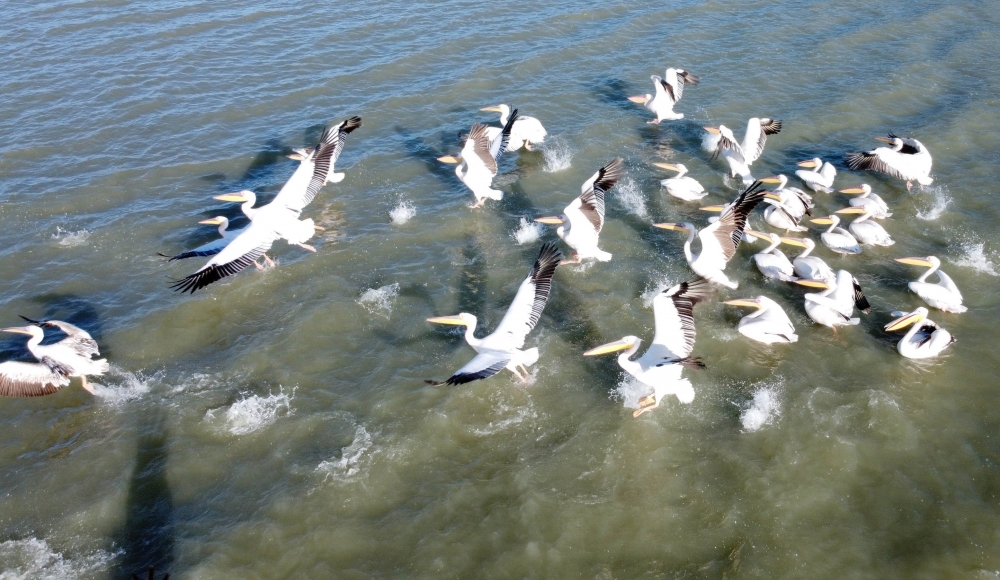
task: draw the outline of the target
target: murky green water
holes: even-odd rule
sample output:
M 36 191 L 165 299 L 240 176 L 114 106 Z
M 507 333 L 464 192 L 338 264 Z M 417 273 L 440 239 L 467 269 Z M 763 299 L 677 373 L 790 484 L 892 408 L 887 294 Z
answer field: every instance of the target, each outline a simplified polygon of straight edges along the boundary
M 540 6 L 469 3 L 273 3 L 251 6 L 180 2 L 139 5 L 57 1 L 7 6 L 0 118 L 0 325 L 14 325 L 18 314 L 64 318 L 90 329 L 114 368 L 94 398 L 75 385 L 47 398 L 0 401 L 0 578 L 124 578 L 152 563 L 175 578 L 996 578 L 1000 573 L 1000 489 L 995 332 L 1000 319 L 996 201 L 1000 24 L 990 3 L 679 2 L 659 9 L 566 1 Z M 696 352 L 710 368 L 689 375 L 698 394 L 689 407 L 672 401 L 635 421 L 628 406 L 639 393 L 611 358 L 583 359 L 582 350 L 627 334 L 652 338 L 651 295 L 692 275 L 681 255 L 682 235 L 651 228 L 653 221 L 704 221 L 705 213 L 665 195 L 654 161 L 682 162 L 712 193 L 706 204 L 731 200 L 735 190 L 699 146 L 703 124 L 743 127 L 748 116 L 778 117 L 785 124 L 754 168 L 755 175 L 792 174 L 795 162 L 819 155 L 839 165 L 838 188 L 869 182 L 895 212 L 884 224 L 898 243 L 842 259 L 821 248 L 817 254 L 857 275 L 875 309 L 860 325 L 833 333 L 805 317 L 800 290 L 761 280 L 744 246 L 728 270 L 742 285 L 719 300 L 765 293 L 784 305 L 801 337 L 796 345 L 767 347 L 746 341 L 734 329 L 742 312 L 715 302 L 698 307 Z M 602 245 L 612 262 L 558 270 L 551 300 L 529 344 L 542 350 L 530 387 L 517 384 L 506 374 L 460 387 L 429 387 L 422 379 L 446 377 L 473 356 L 458 333 L 426 323 L 425 317 L 471 311 L 488 331 L 498 322 L 542 243 L 521 221 L 560 210 L 596 169 L 617 155 L 625 157 L 628 175 L 610 194 Z M 304 214 L 325 227 L 314 254 L 276 243 L 277 269 L 246 273 L 189 297 L 169 292 L 167 283 L 198 268 L 198 263 L 164 264 L 155 252 L 177 252 L 213 238 L 198 220 L 239 210 L 210 196 L 249 187 L 268 200 L 295 168 L 282 154 L 314 141 L 325 124 L 356 114 L 365 118 L 337 165 L 348 178 L 326 188 Z M 435 157 L 457 151 L 456 133 L 494 117 L 477 110 L 503 101 L 541 119 L 551 133 L 544 150 L 501 161 L 503 201 L 470 212 L 471 195 Z M 966 315 L 931 314 L 959 340 L 941 359 L 918 363 L 901 358 L 883 328 L 891 311 L 921 304 L 904 286 L 920 272 L 892 258 L 935 253 L 965 294 Z M 934 186 L 909 193 L 895 180 L 845 171 L 842 156 L 890 130 L 919 138 L 934 154 Z M 647 126 L 648 113 L 624 98 L 649 91 L 649 75 L 680 65 L 702 77 L 677 106 L 685 120 Z M 0 340 L 3 358 L 23 353 L 22 338 Z M 839 209 L 847 197 L 818 194 L 819 210 Z

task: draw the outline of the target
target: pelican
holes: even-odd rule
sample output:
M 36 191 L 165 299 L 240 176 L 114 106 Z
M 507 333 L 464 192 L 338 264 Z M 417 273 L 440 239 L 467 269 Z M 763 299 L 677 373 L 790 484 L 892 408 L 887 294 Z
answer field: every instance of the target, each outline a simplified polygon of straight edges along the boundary
M 552 277 L 563 256 L 554 244 L 546 243 L 542 247 L 539 255 L 527 278 L 522 282 L 506 314 L 492 334 L 480 339 L 474 336 L 477 320 L 476 316 L 464 312 L 457 315 L 428 318 L 428 322 L 441 324 L 465 326 L 465 340 L 479 354 L 444 382 L 428 381 L 429 384 L 437 385 L 442 384 L 456 385 L 487 378 L 506 368 L 515 374 L 522 383 L 527 382 L 529 377 L 526 367 L 532 365 L 538 360 L 538 347 L 520 351 L 524 344 L 526 336 L 536 325 L 549 297 Z M 523 376 L 518 368 L 524 371 Z
M 800 217 L 795 215 L 783 201 L 783 197 L 770 191 L 765 196 L 763 201 L 769 205 L 764 212 L 764 218 L 767 223 L 775 228 L 782 229 L 786 231 L 808 231 L 807 227 L 799 225 Z
M 219 225 L 218 230 L 221 237 L 188 251 L 169 257 L 169 261 L 184 259 L 194 257 L 201 257 L 214 255 L 218 253 L 240 234 L 242 233 L 242 229 L 234 230 L 228 230 L 229 220 L 223 216 L 216 216 L 216 217 L 200 221 L 197 223 L 208 225 Z M 163 254 L 159 256 L 168 257 Z
M 771 241 L 771 245 L 753 256 L 755 262 L 759 270 L 768 278 L 789 281 L 795 280 L 793 265 L 783 253 L 777 248 L 783 239 L 776 233 L 765 233 L 747 229 L 744 233 L 755 238 Z
M 896 319 L 885 325 L 884 330 L 889 331 L 895 331 L 913 325 L 910 329 L 897 344 L 897 351 L 904 357 L 914 359 L 932 358 L 938 355 L 957 340 L 949 332 L 927 318 L 928 310 L 919 306 L 915 311 L 908 313 L 895 310 L 892 314 Z
M 655 91 L 654 95 L 647 94 L 638 96 L 627 97 L 630 101 L 642 104 L 657 115 L 655 120 L 648 121 L 648 124 L 658 124 L 663 120 L 673 120 L 682 119 L 685 115 L 673 111 L 673 107 L 681 99 L 685 84 L 698 85 L 698 78 L 682 69 L 667 68 L 665 78 L 657 75 L 651 75 L 650 79 L 654 82 Z
M 810 318 L 819 324 L 834 328 L 838 325 L 856 325 L 860 323 L 860 319 L 851 317 L 855 308 L 869 314 L 871 308 L 856 278 L 845 270 L 839 270 L 835 282 L 832 286 L 828 283 L 811 280 L 797 280 L 796 284 L 826 289 L 818 294 L 805 294 L 805 309 Z
M 703 147 L 712 153 L 712 160 L 721 155 L 729 164 L 732 177 L 740 176 L 746 184 L 753 181 L 749 167 L 762 155 L 768 135 L 778 134 L 782 127 L 782 121 L 766 118 L 749 118 L 745 134 L 742 143 L 738 143 L 731 129 L 723 125 L 716 127 L 704 127 L 708 133 L 703 140 Z
M 833 191 L 832 187 L 834 179 L 836 175 L 836 168 L 828 162 L 824 162 L 819 158 L 813 158 L 813 159 L 800 162 L 797 165 L 801 167 L 809 168 L 809 170 L 798 170 L 794 173 L 811 189 L 818 192 L 829 193 Z
M 300 161 L 300 165 L 272 201 L 270 205 L 276 208 L 283 208 L 295 212 L 296 219 L 300 211 L 313 200 L 323 186 L 330 182 L 336 183 L 344 180 L 344 174 L 333 172 L 334 163 L 341 153 L 346 142 L 347 135 L 361 125 L 361 117 L 353 117 L 340 123 L 326 128 L 322 134 L 320 142 L 314 147 L 297 149 L 287 157 Z
M 437 159 L 442 162 L 459 164 L 455 172 L 458 177 L 473 193 L 477 201 L 469 207 L 474 209 L 482 206 L 486 199 L 502 200 L 503 192 L 492 188 L 492 181 L 498 171 L 497 160 L 506 150 L 513 125 L 518 118 L 518 111 L 514 110 L 499 136 L 491 142 L 487 134 L 487 126 L 478 123 L 474 124 L 465 140 L 460 157 L 446 156 Z
M 776 176 L 761 179 L 761 183 L 772 184 L 778 184 L 778 187 L 771 191 L 780 197 L 780 200 L 786 212 L 797 219 L 801 219 L 805 215 L 811 215 L 810 209 L 815 207 L 812 197 L 799 188 L 793 187 L 788 187 L 788 179 L 783 173 Z
M 743 317 L 739 322 L 738 331 L 745 336 L 751 339 L 768 344 L 779 343 L 797 343 L 798 337 L 790 320 L 781 307 L 776 302 L 769 298 L 761 295 L 754 298 L 749 298 L 724 301 L 726 305 L 753 307 L 758 310 Z
M 799 238 L 783 237 L 782 242 L 787 244 L 799 246 L 806 249 L 793 259 L 792 263 L 795 275 L 802 279 L 823 281 L 831 283 L 835 281 L 835 275 L 831 268 L 819 257 L 809 255 L 815 247 L 813 240 L 809 238 Z
M 561 262 L 565 264 L 579 263 L 585 258 L 593 258 L 603 262 L 611 259 L 612 255 L 598 248 L 598 237 L 604 223 L 605 205 L 604 197 L 606 192 L 615 185 L 624 173 L 623 158 L 616 158 L 603 167 L 582 185 L 582 194 L 565 207 L 562 216 L 537 218 L 536 222 L 548 224 L 561 224 L 556 231 L 557 235 L 574 249 L 573 260 Z
M 881 225 L 871 220 L 873 216 L 872 207 L 865 205 L 866 206 L 844 208 L 835 212 L 837 214 L 862 214 L 861 216 L 852 221 L 849 225 L 850 232 L 863 244 L 881 246 L 892 246 L 895 242 Z
M 966 312 L 968 308 L 963 305 L 963 298 L 957 286 L 947 274 L 940 270 L 940 260 L 934 256 L 928 256 L 924 258 L 917 257 L 905 258 L 898 258 L 894 261 L 906 264 L 930 268 L 916 280 L 908 283 L 908 287 L 926 302 L 930 306 L 947 312 L 960 313 Z M 938 276 L 939 282 L 935 284 L 926 281 L 935 271 Z
M 661 180 L 661 183 L 667 190 L 668 194 L 686 201 L 694 201 L 704 197 L 709 194 L 698 181 L 686 175 L 688 171 L 686 167 L 682 164 L 653 163 L 653 165 L 665 169 L 678 172 L 677 176 Z
M 827 247 L 836 252 L 843 254 L 861 254 L 861 248 L 854 236 L 845 229 L 838 227 L 840 219 L 837 215 L 833 214 L 828 216 L 809 220 L 813 223 L 820 225 L 829 225 L 830 227 L 827 231 L 821 234 L 821 240 Z
M 867 207 L 871 209 L 873 217 L 877 219 L 884 219 L 892 215 L 887 205 L 879 195 L 872 193 L 871 187 L 867 184 L 861 184 L 861 186 L 840 190 L 840 193 L 849 194 L 859 194 L 858 196 L 850 199 L 849 204 L 853 207 Z
M 316 156 L 316 173 L 322 180 L 322 185 L 329 183 L 338 183 L 345 178 L 345 173 L 334 173 L 334 165 L 342 152 L 349 134 L 362 125 L 362 119 L 356 115 L 325 130 L 323 139 L 316 149 L 320 151 Z M 329 155 L 325 155 L 323 149 L 324 145 L 330 149 Z
M 106 359 L 93 360 L 92 356 L 98 354 L 96 344 L 88 333 L 68 323 L 52 320 L 26 326 L 5 328 L 1 331 L 30 335 L 26 348 L 39 362 L 35 363 L 8 361 L 0 363 L 0 396 L 21 397 L 48 395 L 69 384 L 69 377 L 81 377 L 83 389 L 95 394 L 87 380 L 87 375 L 102 375 L 110 369 Z M 44 337 L 44 331 L 39 324 L 56 327 L 64 331 L 69 336 L 58 342 L 47 345 L 40 344 Z
M 534 144 L 543 143 L 547 132 L 538 119 L 530 116 L 519 116 L 511 128 L 509 141 L 504 152 L 519 150 L 522 146 L 528 151 L 532 151 Z M 505 104 L 482 108 L 481 111 L 500 112 L 500 127 L 506 126 L 511 110 L 509 106 Z M 491 141 L 501 134 L 503 128 L 489 127 L 488 132 Z
M 67 322 L 52 319 L 39 321 L 18 315 L 29 324 L 41 327 L 56 328 L 66 334 L 66 338 L 62 342 L 83 354 L 92 357 L 100 354 L 98 344 L 88 332 L 81 328 Z
M 848 154 L 846 158 L 847 165 L 853 170 L 874 170 L 906 181 L 907 189 L 912 188 L 912 182 L 916 181 L 921 185 L 930 185 L 934 181 L 929 176 L 932 165 L 932 159 L 928 150 L 918 140 L 910 138 L 901 138 L 889 132 L 889 137 L 875 137 L 876 140 L 888 143 L 893 147 L 881 147 L 865 152 Z
M 697 278 L 672 287 L 657 295 L 653 300 L 655 331 L 652 342 L 644 354 L 634 361 L 629 359 L 639 350 L 641 339 L 631 335 L 616 341 L 586 351 L 583 356 L 592 356 L 624 350 L 618 357 L 619 366 L 640 382 L 653 388 L 653 393 L 639 400 L 640 408 L 633 412 L 633 418 L 659 406 L 664 395 L 675 394 L 681 403 L 690 403 L 695 395 L 691 382 L 681 376 L 684 368 L 705 368 L 699 359 L 690 357 L 696 337 L 693 315 L 694 305 L 710 296 L 710 286 L 704 278 Z
M 742 240 L 747 216 L 762 199 L 765 194 L 758 182 L 754 182 L 742 192 L 732 204 L 725 209 L 717 221 L 699 231 L 690 223 L 669 223 L 653 224 L 659 228 L 687 232 L 688 236 L 683 247 L 685 256 L 690 266 L 695 273 L 711 281 L 734 289 L 738 287 L 738 283 L 730 280 L 723 271 Z M 696 233 L 701 241 L 702 251 L 697 257 L 692 254 L 691 245 Z

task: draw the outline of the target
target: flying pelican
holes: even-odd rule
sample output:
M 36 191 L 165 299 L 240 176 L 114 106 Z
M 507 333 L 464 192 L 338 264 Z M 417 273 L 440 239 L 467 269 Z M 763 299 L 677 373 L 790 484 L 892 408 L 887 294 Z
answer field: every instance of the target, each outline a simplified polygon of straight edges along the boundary
M 734 289 L 738 287 L 738 283 L 729 279 L 723 272 L 727 263 L 733 256 L 743 237 L 747 216 L 763 198 L 765 194 L 759 182 L 755 182 L 739 194 L 735 201 L 725 209 L 717 221 L 699 231 L 691 223 L 669 223 L 653 224 L 659 228 L 687 232 L 688 236 L 683 247 L 685 256 L 690 266 L 695 273 L 711 281 Z M 697 257 L 692 254 L 691 245 L 696 233 L 701 241 L 702 251 Z
M 297 150 L 301 157 L 289 156 L 290 158 L 303 160 L 301 154 L 319 150 L 321 152 L 316 155 L 316 175 L 323 180 L 321 186 L 327 183 L 338 183 L 344 179 L 345 173 L 334 173 L 334 165 L 342 152 L 347 140 L 347 135 L 362 126 L 362 119 L 356 115 L 325 130 L 321 143 L 311 150 Z M 322 151 L 323 146 L 330 147 L 330 155 L 324 155 Z
M 444 156 L 437 159 L 442 162 L 459 164 L 455 172 L 458 177 L 473 193 L 477 201 L 469 207 L 474 209 L 482 206 L 486 199 L 502 200 L 503 192 L 492 188 L 492 181 L 498 171 L 497 160 L 506 150 L 513 125 L 518 118 L 518 111 L 514 110 L 499 136 L 491 142 L 487 134 L 487 126 L 478 123 L 474 124 L 465 140 L 460 157 Z
M 781 307 L 774 300 L 762 295 L 755 298 L 748 298 L 725 301 L 724 304 L 736 306 L 756 307 L 757 311 L 743 317 L 739 323 L 737 331 L 751 339 L 768 344 L 777 343 L 797 343 L 798 337 L 790 320 Z
M 849 194 L 861 194 L 856 197 L 849 199 L 849 204 L 853 207 L 867 207 L 871 209 L 873 217 L 877 219 L 884 219 L 892 215 L 887 205 L 879 195 L 872 193 L 871 187 L 867 184 L 861 184 L 860 186 L 841 190 L 840 193 Z
M 531 152 L 534 144 L 543 143 L 547 132 L 538 119 L 530 116 L 519 116 L 511 128 L 509 141 L 504 152 L 518 151 L 522 147 Z M 500 112 L 500 127 L 506 126 L 511 110 L 509 106 L 505 104 L 482 108 L 481 111 Z M 499 127 L 488 127 L 489 140 L 493 141 L 503 130 Z
M 895 331 L 912 324 L 911 328 L 897 344 L 897 350 L 904 357 L 914 359 L 930 358 L 938 355 L 957 340 L 949 332 L 927 318 L 928 310 L 919 306 L 915 311 L 908 313 L 897 311 L 891 313 L 898 318 L 885 325 L 885 331 Z
M 61 342 L 83 354 L 89 356 L 95 356 L 100 354 L 98 344 L 87 331 L 70 323 L 63 321 L 50 319 L 41 321 L 32 319 L 18 315 L 29 324 L 41 327 L 56 328 L 66 334 L 66 338 Z
M 799 238 L 783 237 L 781 241 L 787 244 L 799 246 L 806 249 L 793 259 L 792 263 L 795 275 L 802 279 L 811 280 L 816 280 L 831 283 L 835 281 L 835 275 L 831 268 L 819 257 L 808 255 L 815 249 L 815 244 L 811 238 Z
M 526 336 L 536 325 L 549 297 L 552 277 L 563 256 L 554 244 L 546 243 L 542 247 L 538 257 L 528 276 L 521 284 L 507 312 L 493 333 L 481 339 L 474 336 L 477 320 L 474 315 L 466 313 L 450 316 L 427 318 L 428 322 L 443 324 L 465 326 L 465 340 L 479 354 L 444 382 L 428 381 L 429 384 L 437 385 L 442 384 L 456 385 L 490 377 L 506 368 L 515 374 L 521 382 L 527 382 L 529 375 L 525 366 L 534 365 L 539 355 L 537 347 L 520 351 L 524 344 Z M 519 371 L 519 367 L 524 371 L 524 375 Z
M 834 212 L 837 214 L 862 214 L 861 216 L 852 221 L 849 225 L 850 232 L 862 243 L 870 245 L 883 246 L 892 246 L 895 242 L 881 225 L 871 220 L 873 216 L 872 209 L 869 205 L 845 208 Z
M 710 296 L 710 287 L 705 279 L 699 277 L 672 287 L 657 295 L 653 300 L 655 327 L 654 337 L 647 351 L 635 361 L 629 359 L 639 350 L 641 339 L 631 335 L 586 351 L 583 356 L 592 356 L 624 350 L 618 357 L 619 366 L 640 382 L 653 388 L 653 393 L 639 400 L 640 408 L 633 412 L 633 418 L 659 406 L 664 395 L 675 394 L 681 403 L 690 403 L 694 398 L 694 389 L 690 382 L 681 376 L 684 368 L 705 368 L 699 359 L 690 357 L 696 337 L 693 315 L 694 305 Z
M 624 173 L 623 158 L 616 158 L 603 167 L 582 185 L 582 194 L 565 207 L 562 216 L 536 218 L 536 222 L 548 224 L 561 224 L 556 231 L 557 235 L 574 249 L 573 260 L 561 262 L 565 264 L 579 263 L 585 258 L 593 258 L 603 262 L 611 259 L 612 255 L 598 248 L 598 237 L 604 223 L 605 205 L 604 197 L 606 192 L 615 185 Z
M 810 222 L 820 225 L 829 225 L 830 227 L 827 231 L 821 234 L 821 240 L 827 247 L 836 252 L 843 254 L 861 254 L 861 247 L 853 235 L 845 229 L 838 227 L 840 220 L 839 216 L 832 214 L 825 217 L 811 219 Z
M 795 280 L 793 265 L 783 253 L 776 248 L 783 240 L 777 233 L 766 233 L 748 229 L 744 233 L 755 238 L 771 241 L 771 245 L 753 256 L 755 262 L 759 270 L 768 278 L 789 281 Z
M 818 192 L 829 193 L 833 191 L 832 186 L 837 172 L 835 167 L 828 162 L 824 162 L 819 158 L 813 158 L 813 159 L 800 162 L 797 165 L 801 167 L 809 168 L 811 170 L 798 170 L 794 173 L 811 189 Z
M 704 197 L 709 194 L 698 181 L 693 178 L 686 175 L 688 171 L 686 167 L 682 164 L 653 163 L 653 165 L 665 169 L 679 172 L 675 177 L 664 179 L 660 182 L 667 190 L 668 194 L 686 201 L 694 201 Z
M 45 345 L 40 344 L 44 337 L 44 331 L 40 325 L 33 324 L 23 327 L 5 328 L 1 331 L 30 335 L 26 348 L 40 362 L 32 363 L 9 361 L 0 363 L 0 395 L 14 397 L 38 396 L 52 394 L 70 383 L 69 377 L 81 377 L 83 389 L 95 394 L 87 381 L 87 375 L 101 375 L 110 369 L 106 359 L 91 359 L 97 352 L 96 344 L 88 333 L 71 324 L 53 320 L 40 323 L 59 328 L 68 334 L 67 338 L 53 344 Z
M 892 145 L 892 147 L 881 147 L 865 152 L 848 154 L 846 158 L 847 165 L 853 170 L 874 170 L 906 181 L 907 189 L 912 188 L 912 182 L 916 181 L 921 185 L 929 185 L 934 181 L 929 176 L 932 165 L 932 159 L 928 150 L 918 140 L 910 138 L 901 138 L 889 132 L 889 137 L 876 137 L 875 139 Z
M 201 257 L 214 255 L 220 252 L 224 248 L 243 231 L 242 229 L 234 230 L 228 230 L 229 220 L 223 216 L 217 216 L 207 220 L 198 221 L 199 224 L 212 225 L 219 225 L 218 230 L 221 237 L 188 251 L 169 257 L 169 261 L 184 259 L 194 257 Z M 159 256 L 168 257 L 163 254 Z
M 708 134 L 703 140 L 703 147 L 712 153 L 712 160 L 721 155 L 729 164 L 732 177 L 740 176 L 746 184 L 753 181 L 749 167 L 762 155 L 768 135 L 778 134 L 782 127 L 782 121 L 766 118 L 749 118 L 747 128 L 742 143 L 738 143 L 731 129 L 723 125 L 716 127 L 704 127 Z
M 658 124 L 663 120 L 673 120 L 682 119 L 685 115 L 673 111 L 673 107 L 681 99 L 685 84 L 698 85 L 698 78 L 682 69 L 667 68 L 664 78 L 654 74 L 650 77 L 654 84 L 655 90 L 655 95 L 648 94 L 637 96 L 627 97 L 630 101 L 642 104 L 657 115 L 655 120 L 648 121 L 648 124 Z
M 908 287 L 925 301 L 928 305 L 947 312 L 960 313 L 966 312 L 968 308 L 963 305 L 963 298 L 957 286 L 947 274 L 940 270 L 940 260 L 934 256 L 928 256 L 924 258 L 917 257 L 905 258 L 898 258 L 894 261 L 906 264 L 926 267 L 930 268 L 916 280 L 908 283 Z M 935 284 L 926 281 L 930 275 L 936 272 L 938 276 L 939 282 Z
M 851 318 L 854 308 L 861 310 L 865 313 L 869 313 L 871 308 L 865 296 L 857 279 L 844 269 L 837 272 L 836 282 L 832 286 L 828 283 L 811 280 L 796 280 L 797 284 L 811 287 L 826 288 L 823 292 L 816 294 L 805 294 L 805 309 L 810 318 L 819 324 L 834 328 L 838 325 L 856 325 L 860 323 L 860 318 Z

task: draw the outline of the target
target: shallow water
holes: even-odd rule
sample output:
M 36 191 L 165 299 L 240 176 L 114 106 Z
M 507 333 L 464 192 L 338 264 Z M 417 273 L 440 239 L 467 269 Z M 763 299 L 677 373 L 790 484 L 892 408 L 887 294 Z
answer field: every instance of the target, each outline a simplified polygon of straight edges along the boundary
M 997 284 L 998 89 L 996 13 L 988 3 L 677 2 L 670 9 L 559 1 L 540 8 L 466 2 L 227 5 L 182 1 L 124 7 L 118 3 L 58 0 L 7 6 L 0 118 L 0 324 L 16 325 L 19 315 L 68 319 L 93 333 L 113 367 L 92 398 L 76 384 L 48 398 L 0 401 L 0 578 L 125 578 L 152 563 L 175 578 L 995 578 L 1000 576 L 1000 489 L 995 331 L 1000 318 Z M 730 201 L 735 186 L 699 147 L 703 125 L 725 123 L 741 134 L 748 116 L 778 117 L 785 123 L 754 167 L 755 176 L 794 172 L 796 161 L 819 156 L 838 164 L 837 188 L 869 182 L 894 211 L 883 223 L 897 244 L 844 259 L 818 249 L 831 265 L 855 273 L 875 309 L 860 325 L 833 333 L 805 317 L 800 290 L 761 280 L 749 259 L 760 245 L 743 247 L 728 269 L 741 289 L 718 291 L 719 300 L 765 293 L 782 304 L 799 331 L 800 342 L 786 347 L 751 344 L 735 331 L 742 310 L 711 302 L 695 309 L 704 372 L 686 372 L 697 393 L 691 406 L 671 401 L 633 421 L 629 404 L 642 395 L 610 358 L 583 359 L 584 349 L 630 334 L 651 339 L 653 293 L 690 277 L 678 234 L 650 227 L 655 221 L 705 221 L 697 206 Z M 458 331 L 425 323 L 427 316 L 472 312 L 492 331 L 552 228 L 531 229 L 531 218 L 559 213 L 591 174 L 617 155 L 625 158 L 628 176 L 609 194 L 602 245 L 613 261 L 559 269 L 550 301 L 528 344 L 542 351 L 528 387 L 503 374 L 461 387 L 430 387 L 423 379 L 443 379 L 473 356 Z M 275 269 L 247 272 L 188 297 L 170 292 L 167 284 L 199 267 L 195 260 L 165 264 L 155 253 L 174 253 L 212 239 L 216 231 L 196 221 L 240 211 L 210 196 L 247 188 L 269 201 L 295 168 L 283 155 L 316 140 L 324 125 L 357 114 L 364 118 L 337 164 L 347 179 L 327 186 L 304 214 L 322 226 L 314 254 L 277 242 Z M 471 212 L 472 197 L 438 156 L 458 152 L 457 133 L 496 116 L 477 110 L 503 101 L 543 121 L 550 134 L 545 147 L 501 159 L 502 201 Z M 966 296 L 967 315 L 931 314 L 959 339 L 943 358 L 922 362 L 903 360 L 883 327 L 892 311 L 921 305 L 904 284 L 920 272 L 891 258 L 935 254 Z M 910 192 L 888 177 L 847 171 L 841 157 L 889 130 L 919 138 L 934 154 L 934 185 Z M 676 106 L 686 119 L 648 126 L 649 113 L 625 98 L 651 90 L 649 76 L 680 66 L 702 78 Z M 712 194 L 694 205 L 666 196 L 655 161 L 682 162 Z M 818 209 L 829 212 L 847 203 L 841 194 L 817 194 Z M 0 358 L 22 354 L 23 339 L 0 338 Z

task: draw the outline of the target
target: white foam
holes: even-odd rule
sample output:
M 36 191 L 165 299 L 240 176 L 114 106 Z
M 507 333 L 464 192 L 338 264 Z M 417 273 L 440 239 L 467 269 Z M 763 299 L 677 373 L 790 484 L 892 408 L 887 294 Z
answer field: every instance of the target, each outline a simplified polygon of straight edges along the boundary
M 407 223 L 416 213 L 414 206 L 408 201 L 402 199 L 389 213 L 392 224 L 401 225 Z
M 780 413 L 780 403 L 776 386 L 766 386 L 755 390 L 752 400 L 741 413 L 740 419 L 744 430 L 751 432 L 757 431 L 766 425 L 772 423 Z
M 75 247 L 85 244 L 92 233 L 85 229 L 76 231 L 63 230 L 60 226 L 56 226 L 56 233 L 52 234 L 52 239 L 57 240 L 59 245 L 67 247 Z
M 275 422 L 278 418 L 292 414 L 290 402 L 294 394 L 294 388 L 290 394 L 285 394 L 281 388 L 278 393 L 263 397 L 256 395 L 243 398 L 234 403 L 221 414 L 221 409 L 210 410 L 206 413 L 205 421 L 216 424 L 218 429 L 233 435 L 245 435 L 251 433 Z
M 564 170 L 571 166 L 572 152 L 568 145 L 561 140 L 548 141 L 542 150 L 545 162 L 543 169 L 546 172 L 556 172 Z
M 90 383 L 95 395 L 101 398 L 104 402 L 115 406 L 119 406 L 131 401 L 138 399 L 149 393 L 151 383 L 163 377 L 161 372 L 148 377 L 140 372 L 134 373 L 126 371 L 112 364 L 109 373 L 100 378 L 105 384 L 99 384 L 92 381 Z
M 970 267 L 978 271 L 993 276 L 999 276 L 994 264 L 986 254 L 984 242 L 966 241 L 960 246 L 965 254 L 961 257 L 952 261 L 956 264 L 962 266 Z
M 648 308 L 652 307 L 653 299 L 665 290 L 673 286 L 675 283 L 668 278 L 662 278 L 652 286 L 647 285 L 645 291 L 640 295 L 644 307 Z
M 362 293 L 357 302 L 371 314 L 377 314 L 383 316 L 388 319 L 392 311 L 394 301 L 398 295 L 400 289 L 398 282 L 375 289 L 369 289 Z
M 613 198 L 617 200 L 630 213 L 639 217 L 644 218 L 648 218 L 648 212 L 645 200 L 640 190 L 638 183 L 630 177 L 624 177 L 618 184 L 614 191 Z
M 919 210 L 915 213 L 917 218 L 926 221 L 932 221 L 938 219 L 944 212 L 952 200 L 946 189 L 940 186 L 929 188 L 933 195 L 933 201 L 930 207 L 925 210 Z
M 531 403 L 527 405 L 520 405 L 510 406 L 501 404 L 495 409 L 501 417 L 492 421 L 482 428 L 472 429 L 475 434 L 481 436 L 490 436 L 505 431 L 522 423 L 528 420 L 533 420 L 538 418 L 538 414 Z M 530 378 L 529 382 L 534 382 Z
M 519 245 L 522 245 L 536 242 L 541 237 L 542 231 L 542 224 L 535 222 L 529 222 L 526 218 L 522 217 L 519 223 L 519 228 L 513 232 L 512 237 Z
M 639 400 L 653 392 L 652 387 L 640 382 L 631 375 L 626 374 L 619 383 L 611 392 L 610 398 L 622 401 L 625 408 L 639 409 Z
M 373 443 L 373 438 L 363 425 L 357 425 L 354 438 L 350 445 L 342 448 L 340 459 L 324 461 L 317 466 L 316 471 L 324 473 L 324 481 L 332 479 L 338 481 L 347 481 L 360 472 L 362 460 L 371 448 Z
M 34 537 L 20 540 L 10 540 L 0 543 L 0 561 L 4 569 L 0 572 L 0 580 L 74 580 L 86 577 L 92 577 L 107 570 L 108 563 L 120 554 L 97 549 L 87 553 L 72 555 L 66 555 L 52 549 L 46 541 Z

